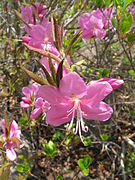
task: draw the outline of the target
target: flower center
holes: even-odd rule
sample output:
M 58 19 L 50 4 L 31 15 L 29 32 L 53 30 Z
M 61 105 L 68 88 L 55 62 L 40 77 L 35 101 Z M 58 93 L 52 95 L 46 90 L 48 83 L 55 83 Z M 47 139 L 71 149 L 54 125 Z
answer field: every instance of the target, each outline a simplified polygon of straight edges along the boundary
M 71 128 L 72 128 L 75 116 L 75 113 L 77 113 L 77 117 L 76 126 L 77 127 L 73 128 L 73 133 L 76 135 L 79 129 L 79 135 L 82 142 L 83 142 L 83 139 L 81 134 L 81 130 L 84 132 L 88 132 L 88 127 L 84 125 L 83 119 L 83 115 L 84 113 L 81 109 L 80 104 L 81 100 L 77 97 L 72 97 L 71 101 L 75 102 L 74 103 L 74 105 L 72 109 L 68 111 L 68 116 L 72 114 L 72 118 L 70 124 L 68 122 L 67 127 L 66 129 L 68 129 L 66 130 L 70 132 Z

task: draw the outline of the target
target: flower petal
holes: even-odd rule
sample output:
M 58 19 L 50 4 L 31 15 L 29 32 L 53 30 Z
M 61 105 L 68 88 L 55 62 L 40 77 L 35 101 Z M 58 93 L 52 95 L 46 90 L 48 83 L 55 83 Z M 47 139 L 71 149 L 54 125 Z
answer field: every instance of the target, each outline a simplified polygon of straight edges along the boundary
M 101 101 L 101 102 L 95 104 L 91 106 L 92 105 L 86 104 L 81 105 L 81 110 L 84 112 L 83 117 L 89 120 L 95 120 L 104 121 L 108 120 L 111 116 L 113 112 L 113 110 L 110 106 L 105 103 Z
M 38 96 L 43 98 L 45 100 L 52 104 L 56 104 L 61 101 L 62 97 L 61 98 L 60 94 L 56 88 L 57 87 L 51 86 L 46 86 L 44 85 L 39 87 Z
M 37 108 L 41 108 L 43 104 L 43 100 L 44 102 L 43 98 L 40 97 L 36 99 L 35 104 L 36 109 Z
M 87 96 L 85 97 L 87 102 L 88 101 L 90 102 L 88 103 L 95 104 L 97 102 L 98 102 L 102 101 L 105 97 L 113 91 L 112 87 L 111 86 L 108 82 L 96 82 L 98 83 L 93 83 L 88 85 L 87 90 Z
M 59 126 L 60 125 L 65 124 L 65 123 L 70 121 L 72 117 L 72 114 L 68 115 L 69 114 L 69 110 L 72 109 L 73 105 L 72 103 L 70 104 L 63 104 L 65 103 L 57 105 L 56 105 L 51 108 L 46 114 L 46 122 L 51 125 L 55 126 Z
M 25 101 L 21 101 L 20 104 L 21 107 L 24 108 L 29 108 L 31 106 L 29 104 L 25 103 L 23 102 Z
M 42 111 L 42 108 L 35 108 L 32 112 L 30 116 L 30 119 L 33 119 L 39 116 Z
M 77 73 L 73 72 L 72 73 L 68 73 L 68 74 L 64 76 L 60 82 L 59 90 L 62 95 L 64 96 L 71 97 L 75 95 L 76 96 L 83 97 L 86 93 L 87 88 L 85 82 L 83 80 Z
M 6 155 L 8 160 L 10 161 L 14 161 L 16 158 L 17 157 L 15 152 L 13 148 L 11 147 L 10 147 L 6 149 Z
M 113 90 L 114 90 L 120 87 L 124 82 L 125 81 L 117 79 L 109 78 L 102 78 L 97 81 L 95 82 L 102 82 L 106 81 L 112 86 Z
M 23 87 L 22 90 L 22 92 L 25 96 L 30 97 L 31 96 L 31 92 L 30 88 L 26 87 Z

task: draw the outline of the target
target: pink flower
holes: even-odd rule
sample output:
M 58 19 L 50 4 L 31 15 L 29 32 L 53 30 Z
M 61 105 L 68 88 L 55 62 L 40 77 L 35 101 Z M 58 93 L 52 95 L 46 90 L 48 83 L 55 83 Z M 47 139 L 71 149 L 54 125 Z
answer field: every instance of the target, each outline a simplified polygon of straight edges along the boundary
M 44 4 L 42 3 L 39 4 L 37 1 L 34 5 L 26 6 L 27 7 L 21 6 L 21 10 L 22 18 L 27 24 L 32 24 L 35 25 L 33 24 L 37 23 L 35 24 L 40 23 L 40 19 L 38 18 L 41 18 L 46 15 L 47 11 L 46 6 L 42 5 Z M 34 22 L 35 20 L 36 22 Z
M 85 83 L 77 73 L 73 72 L 74 73 L 69 73 L 63 77 L 60 83 L 59 90 L 55 87 L 51 86 L 41 86 L 39 89 L 38 95 L 46 100 L 50 103 L 51 107 L 51 109 L 47 112 L 46 117 L 46 122 L 51 125 L 56 126 L 62 125 L 63 124 L 67 122 L 71 122 L 67 126 L 67 130 L 70 131 L 72 127 L 74 120 L 74 119 L 77 114 L 76 128 L 73 129 L 74 134 L 77 134 L 79 128 L 79 134 L 82 141 L 83 141 L 81 134 L 81 128 L 84 132 L 88 132 L 88 127 L 84 125 L 83 118 L 83 117 L 88 120 L 95 120 L 104 121 L 108 120 L 111 116 L 113 112 L 112 108 L 104 102 L 103 101 L 105 97 L 113 91 L 112 87 L 111 86 L 107 81 L 99 82 L 94 83 L 87 85 Z
M 6 146 L 6 155 L 8 160 L 10 161 L 14 161 L 16 158 L 16 154 L 13 148 L 13 147 L 18 146 L 16 142 L 20 142 L 20 136 L 21 132 L 22 131 L 18 130 L 18 123 L 17 125 L 16 121 L 13 120 L 10 125 L 9 128 L 9 132 L 7 132 L 5 125 L 5 121 L 4 119 L 1 121 L 1 125 L 3 133 L 2 136 L 5 142 L 3 146 L 4 149 Z
M 47 112 L 49 110 L 50 106 L 48 102 L 43 100 L 44 99 L 40 97 L 36 99 L 34 104 L 35 106 L 35 108 L 32 112 L 30 116 L 31 119 L 33 119 L 37 117 L 43 112 Z
M 105 27 L 108 28 L 110 27 L 111 29 L 112 25 L 112 20 L 111 22 L 113 15 L 112 10 L 110 7 L 109 9 L 105 8 L 106 9 L 102 9 L 103 14 L 102 12 L 103 16 L 103 22 Z
M 32 26 L 30 31 L 29 32 L 30 37 L 26 36 L 24 36 L 21 38 L 25 41 L 24 42 L 33 47 L 41 49 L 54 53 L 56 55 L 60 54 L 59 53 L 54 45 L 52 36 L 52 32 L 51 23 L 47 21 L 46 22 L 46 23 L 44 27 L 42 25 L 38 25 Z
M 106 32 L 104 28 L 104 21 L 102 12 L 98 9 L 96 10 L 94 10 L 91 14 L 87 13 L 85 13 L 81 16 L 79 17 L 78 21 L 83 32 L 81 36 L 83 37 L 81 38 L 87 38 L 96 37 L 100 39 L 104 38 L 106 34 Z
M 124 82 L 125 81 L 117 79 L 109 78 L 102 78 L 96 81 L 91 81 L 90 84 L 100 82 L 105 82 L 106 81 L 107 82 L 112 86 L 113 90 L 114 90 L 120 87 Z
M 22 97 L 22 101 L 20 102 L 20 106 L 23 108 L 30 108 L 28 107 L 32 106 L 33 103 L 36 97 L 37 97 L 38 87 L 36 84 L 33 84 L 28 87 L 23 87 L 22 89 L 22 93 L 23 93 L 25 97 Z

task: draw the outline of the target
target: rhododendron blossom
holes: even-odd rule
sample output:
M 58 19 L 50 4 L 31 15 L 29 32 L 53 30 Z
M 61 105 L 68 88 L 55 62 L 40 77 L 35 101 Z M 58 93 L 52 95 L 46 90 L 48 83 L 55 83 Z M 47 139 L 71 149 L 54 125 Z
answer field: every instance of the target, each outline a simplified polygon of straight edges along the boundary
M 109 9 L 106 8 L 102 9 L 103 14 L 102 12 L 103 16 L 103 22 L 105 27 L 107 28 L 111 28 L 112 26 L 112 20 L 111 22 L 113 15 L 112 10 L 110 7 Z
M 106 32 L 104 28 L 104 24 L 106 22 L 104 22 L 105 20 L 102 13 L 98 8 L 97 10 L 94 10 L 90 15 L 89 13 L 85 13 L 81 16 L 79 17 L 78 21 L 82 30 L 83 31 L 81 36 L 83 37 L 81 38 L 87 38 L 96 37 L 100 39 L 104 38 L 106 34 Z
M 73 72 L 74 73 L 69 73 L 62 78 L 59 88 L 57 88 L 53 86 L 41 86 L 39 89 L 38 95 L 46 100 L 50 103 L 51 107 L 49 111 L 47 112 L 46 117 L 46 122 L 51 125 L 56 126 L 58 126 L 67 122 L 71 122 L 67 126 L 67 130 L 70 131 L 73 125 L 74 119 L 77 114 L 76 128 L 73 129 L 74 134 L 78 134 L 77 133 L 79 129 L 79 134 L 82 141 L 83 141 L 81 133 L 81 128 L 83 132 L 87 132 L 88 131 L 88 127 L 84 125 L 83 117 L 88 120 L 95 120 L 104 121 L 108 120 L 111 116 L 113 112 L 112 108 L 104 102 L 103 101 L 104 98 L 113 91 L 113 89 L 111 85 L 106 81 L 101 82 L 91 83 L 87 86 L 85 83 L 82 79 L 77 73 Z
M 35 105 L 35 109 L 31 112 L 30 118 L 33 119 L 37 117 L 43 112 L 44 112 L 44 113 L 48 111 L 50 107 L 49 103 L 47 101 L 43 100 L 44 99 L 40 97 L 36 99 L 34 105 Z
M 20 106 L 23 108 L 28 108 L 33 105 L 33 103 L 36 97 L 37 97 L 38 87 L 36 84 L 33 84 L 28 87 L 23 87 L 22 89 L 22 93 L 23 93 L 25 97 L 22 97 L 22 101 L 20 102 Z
M 113 90 L 114 90 L 120 87 L 124 82 L 125 81 L 117 79 L 109 78 L 102 78 L 96 81 L 91 81 L 90 84 L 100 82 L 105 82 L 106 81 L 107 82 L 112 86 Z
M 16 121 L 13 120 L 10 125 L 9 127 L 9 131 L 7 135 L 7 131 L 5 126 L 5 122 L 4 118 L 1 122 L 1 126 L 3 133 L 2 135 L 3 139 L 5 142 L 3 146 L 3 148 L 6 148 L 6 155 L 8 160 L 10 161 L 14 161 L 16 158 L 16 154 L 13 148 L 14 147 L 18 145 L 15 143 L 16 141 L 20 142 L 20 136 L 21 132 L 18 128 L 18 123 L 17 125 Z

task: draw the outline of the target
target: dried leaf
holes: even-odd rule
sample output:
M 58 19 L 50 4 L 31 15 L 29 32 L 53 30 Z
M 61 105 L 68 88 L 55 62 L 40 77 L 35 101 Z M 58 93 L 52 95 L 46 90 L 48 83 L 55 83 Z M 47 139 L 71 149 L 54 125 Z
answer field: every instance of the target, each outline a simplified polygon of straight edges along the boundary
M 57 73 L 56 76 L 56 84 L 59 89 L 60 80 L 62 79 L 63 73 L 63 60 L 62 60 L 58 67 Z
M 48 55 L 53 59 L 57 61 L 57 62 L 61 62 L 61 59 L 59 58 L 54 54 L 47 51 L 41 50 L 37 48 L 35 48 L 31 46 L 27 45 L 29 44 L 24 44 L 28 49 L 38 53 L 44 56 L 48 57 Z
M 49 84 L 51 85 L 55 85 L 55 84 L 52 79 L 50 75 L 44 66 L 38 61 L 36 61 L 40 67 L 41 67 L 44 72 L 46 76 L 46 78 Z
M 50 56 L 48 56 L 49 64 L 50 69 L 52 77 L 54 82 L 56 83 L 56 72 L 53 64 Z
M 80 32 L 79 30 L 71 40 L 67 48 L 66 49 L 65 54 L 65 58 L 67 56 L 70 50 L 72 45 L 78 38 L 82 33 L 81 29 Z
M 33 73 L 34 72 L 30 71 L 24 67 L 22 67 L 22 70 L 32 79 L 39 84 L 44 85 L 49 85 L 47 81 Z

